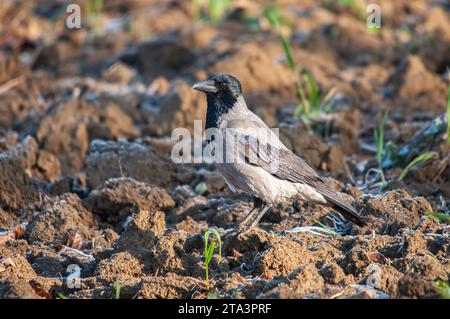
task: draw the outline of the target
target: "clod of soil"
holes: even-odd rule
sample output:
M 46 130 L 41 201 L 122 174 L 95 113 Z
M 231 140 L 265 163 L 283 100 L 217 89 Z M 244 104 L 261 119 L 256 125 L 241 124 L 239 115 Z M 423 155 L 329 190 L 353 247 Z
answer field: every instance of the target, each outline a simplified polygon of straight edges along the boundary
M 39 198 L 38 192 L 37 188 L 33 185 L 30 174 L 30 170 L 36 161 L 37 144 L 34 139 L 29 137 L 25 139 L 22 143 L 18 144 L 13 148 L 3 153 L 0 157 L 0 207 L 7 210 L 15 210 L 33 205 Z
M 393 236 L 401 229 L 407 227 L 413 227 L 418 224 L 421 216 L 433 209 L 430 204 L 424 197 L 416 197 L 414 198 L 405 191 L 401 190 L 387 192 L 384 194 L 376 196 L 364 196 L 362 199 L 361 206 L 363 210 L 362 214 L 369 215 L 373 221 L 373 216 L 378 218 L 382 217 L 385 222 L 378 224 L 373 224 L 373 229 L 380 234 L 386 234 Z
M 181 168 L 165 157 L 159 154 L 149 145 L 122 141 L 114 142 L 109 142 L 98 140 L 94 140 L 91 144 L 88 157 L 86 161 L 86 173 L 89 185 L 93 187 L 96 187 L 111 178 L 124 176 L 131 177 L 139 181 L 160 186 L 166 186 L 172 184 L 177 179 L 177 173 Z
M 139 182 L 131 178 L 111 178 L 91 192 L 89 196 L 83 200 L 83 205 L 90 211 L 99 216 L 110 224 L 114 225 L 123 220 L 128 216 L 141 210 L 149 210 L 157 208 L 166 211 L 172 208 L 175 204 L 170 196 L 165 190 L 158 187 Z
M 141 283 L 137 297 L 141 299 L 153 299 L 157 298 L 164 299 L 173 299 L 186 298 L 190 297 L 191 288 L 195 285 L 196 281 L 193 280 L 189 277 L 178 276 L 177 274 L 170 273 L 165 276 L 158 276 L 144 277 Z
M 97 265 L 94 275 L 99 276 L 112 282 L 117 279 L 121 280 L 133 278 L 139 278 L 142 273 L 142 266 L 136 258 L 126 252 L 121 252 L 111 256 L 109 259 L 104 259 L 100 261 Z
M 0 280 L 0 298 L 5 299 L 39 299 L 41 298 L 32 287 L 27 280 L 14 279 L 12 278 L 10 279 L 4 279 Z
M 83 100 L 75 99 L 63 104 L 57 105 L 46 114 L 39 124 L 39 128 L 37 132 L 37 138 L 43 149 L 57 156 L 61 163 L 61 170 L 63 174 L 71 174 L 80 170 L 84 165 L 89 148 L 89 143 L 91 139 L 98 138 L 118 138 L 128 136 L 137 136 L 137 130 L 133 125 L 132 121 L 118 106 L 111 103 L 107 103 L 103 105 L 96 106 Z
M 30 243 L 38 243 L 55 246 L 67 243 L 72 233 L 77 233 L 81 236 L 82 240 L 90 240 L 92 237 L 92 230 L 96 228 L 94 216 L 82 206 L 81 202 L 78 196 L 74 194 L 68 194 L 62 196 L 48 208 L 41 212 L 37 212 L 33 217 L 26 229 L 26 237 Z
M 193 64 L 195 58 L 195 54 L 190 48 L 176 40 L 168 38 L 160 38 L 153 41 L 143 43 L 136 47 L 125 52 L 120 56 L 120 60 L 125 63 L 129 64 L 137 69 L 145 78 L 150 79 L 160 76 L 169 77 L 173 77 L 185 68 Z
M 131 220 L 127 223 L 126 228 L 116 243 L 116 249 L 120 251 L 136 248 L 141 248 L 145 250 L 151 249 L 154 245 L 158 237 L 162 236 L 163 233 L 166 226 L 165 221 L 165 216 L 163 212 L 155 209 L 151 210 L 141 210 L 134 215 Z
M 389 93 L 399 97 L 399 103 L 405 99 L 416 99 L 416 102 L 409 107 L 412 107 L 421 105 L 424 92 L 431 92 L 426 96 L 427 102 L 431 105 L 438 106 L 438 109 L 443 109 L 446 100 L 442 98 L 447 90 L 447 86 L 440 77 L 428 71 L 419 57 L 414 55 L 406 58 L 399 64 L 396 70 L 386 82 L 386 88 Z M 434 101 L 430 104 L 430 100 Z
M 203 128 L 204 124 L 203 116 L 206 111 L 206 106 L 204 103 L 204 97 L 199 93 L 192 90 L 191 86 L 182 81 L 176 81 L 171 83 L 167 93 L 158 100 L 158 110 L 155 112 L 150 112 L 148 118 L 149 133 L 156 135 L 171 135 L 174 129 L 180 128 L 187 129 L 193 134 L 194 132 L 194 121 L 197 120 L 200 124 L 199 128 Z

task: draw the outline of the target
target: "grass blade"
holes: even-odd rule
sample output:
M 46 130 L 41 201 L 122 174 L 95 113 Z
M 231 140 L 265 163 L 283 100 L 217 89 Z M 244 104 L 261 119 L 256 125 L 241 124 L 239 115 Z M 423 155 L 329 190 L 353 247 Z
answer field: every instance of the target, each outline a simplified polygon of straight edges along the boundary
M 265 8 L 263 13 L 269 22 L 271 26 L 276 27 L 274 28 L 279 29 L 281 24 L 281 16 L 279 12 L 277 7 L 274 5 L 272 5 Z
M 399 181 L 401 181 L 407 176 L 410 171 L 433 157 L 439 155 L 435 152 L 427 152 L 418 156 L 407 165 L 403 170 L 399 177 Z
M 120 299 L 121 286 L 120 281 L 121 280 L 117 279 L 114 286 L 115 286 L 115 299 Z
M 317 220 L 314 221 L 324 229 L 323 232 L 330 235 L 335 236 L 339 236 L 340 234 L 334 231 L 328 227 L 324 225 L 324 224 Z
M 384 114 L 381 122 L 379 128 L 375 128 L 374 133 L 374 137 L 376 146 L 377 154 L 377 160 L 380 170 L 382 167 L 382 162 L 384 146 L 384 129 L 385 123 L 388 117 L 388 110 L 386 110 Z
M 217 229 L 213 229 L 213 231 L 215 235 L 218 242 L 219 252 L 219 259 L 221 259 L 222 255 L 222 242 L 220 234 Z
M 206 253 L 208 249 L 208 242 L 211 231 L 211 230 L 208 229 L 205 233 L 204 236 L 205 247 L 204 248 L 204 253 Z
M 230 1 L 228 0 L 209 0 L 209 11 L 211 20 L 214 24 L 218 24 L 222 19 L 228 9 L 230 5 Z
M 319 91 L 318 86 L 310 72 L 306 68 L 303 72 L 304 78 L 308 88 L 309 94 L 309 100 L 310 108 L 313 113 L 320 113 L 319 95 Z
M 297 66 L 295 62 L 293 57 L 291 48 L 289 43 L 285 37 L 281 35 L 280 34 L 279 38 L 286 56 L 290 69 L 295 72 L 297 71 Z
M 222 242 L 220 234 L 217 229 L 209 229 L 205 232 L 204 236 L 205 244 L 204 250 L 205 266 L 205 275 L 206 287 L 208 291 L 209 289 L 209 265 L 211 261 L 216 247 L 216 243 L 213 241 L 209 242 L 209 238 L 212 232 L 215 236 L 217 240 L 219 249 L 219 260 L 221 260 L 222 254 Z
M 442 222 L 444 222 L 450 224 L 450 216 L 442 213 L 428 212 L 425 213 L 426 216 L 430 216 L 437 219 Z
M 442 280 L 439 280 L 435 282 L 435 287 L 437 288 L 442 299 L 450 299 L 450 287 L 449 283 Z

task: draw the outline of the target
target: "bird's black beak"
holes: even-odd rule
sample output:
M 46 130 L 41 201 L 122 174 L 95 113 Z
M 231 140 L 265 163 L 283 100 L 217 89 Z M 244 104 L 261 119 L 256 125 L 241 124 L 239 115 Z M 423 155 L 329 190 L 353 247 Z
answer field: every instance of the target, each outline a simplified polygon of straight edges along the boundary
M 192 88 L 196 90 L 201 91 L 208 93 L 217 93 L 218 91 L 218 90 L 215 85 L 214 81 L 210 80 L 205 80 L 203 81 L 199 81 L 194 84 Z

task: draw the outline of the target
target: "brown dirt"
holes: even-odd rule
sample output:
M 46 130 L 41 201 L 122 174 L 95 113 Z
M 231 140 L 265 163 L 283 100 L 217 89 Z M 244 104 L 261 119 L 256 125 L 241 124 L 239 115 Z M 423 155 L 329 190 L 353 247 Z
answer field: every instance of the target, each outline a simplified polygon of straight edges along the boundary
M 41 212 L 36 212 L 28 225 L 26 231 L 26 236 L 29 243 L 40 243 L 50 245 L 58 245 L 67 243 L 71 234 L 78 233 L 83 241 L 92 239 L 92 232 L 96 227 L 96 223 L 92 213 L 84 209 L 77 195 L 73 194 L 67 194 L 62 196 L 53 203 L 51 207 L 47 208 Z
M 293 117 L 298 101 L 295 90 L 295 79 L 276 34 L 261 17 L 259 30 L 244 17 L 260 17 L 263 3 L 236 1 L 224 21 L 216 25 L 207 21 L 194 23 L 194 13 L 188 2 L 156 0 L 121 4 L 107 1 L 92 26 L 89 21 L 78 31 L 66 29 L 55 9 L 19 1 L 17 5 L 0 7 L 0 235 L 0 298 L 57 298 L 59 293 L 69 298 L 115 298 L 115 284 L 120 283 L 122 298 L 207 298 L 211 292 L 222 298 L 441 298 L 434 282 L 450 280 L 450 240 L 448 223 L 427 215 L 433 211 L 449 216 L 450 180 L 449 149 L 445 135 L 436 131 L 413 152 L 435 151 L 439 154 L 398 181 L 404 163 L 390 163 L 383 169 L 388 183 L 382 191 L 379 183 L 370 181 L 369 170 L 377 167 L 373 134 L 385 110 L 389 110 L 384 139 L 400 147 L 446 109 L 450 42 L 450 16 L 448 6 L 428 1 L 381 1 L 384 27 L 378 32 L 369 32 L 360 13 L 351 8 L 316 0 L 303 2 L 281 1 L 279 6 L 292 27 L 282 26 L 281 32 L 290 39 L 294 61 L 311 72 L 323 93 L 334 88 L 333 111 L 309 121 Z M 175 164 L 170 157 L 175 141 L 170 139 L 173 128 L 184 127 L 193 133 L 193 120 L 204 120 L 206 105 L 203 95 L 191 89 L 192 83 L 216 71 L 232 73 L 241 80 L 249 107 L 272 127 L 279 127 L 282 141 L 324 176 L 327 183 L 352 203 L 370 226 L 361 228 L 344 222 L 328 208 L 299 201 L 281 203 L 265 216 L 254 230 L 233 237 L 226 231 L 237 226 L 252 206 L 249 196 L 232 194 L 219 173 L 208 164 Z M 218 228 L 223 240 L 222 258 L 215 253 L 209 266 L 211 291 L 206 291 L 203 233 L 212 226 Z M 318 222 L 338 233 L 323 235 L 307 232 L 285 232 L 297 226 L 319 226 Z M 81 287 L 72 289 L 67 284 L 71 264 L 80 266 Z M 122 25 L 110 31 L 112 19 Z M 23 21 L 16 23 L 13 18 L 20 13 Z

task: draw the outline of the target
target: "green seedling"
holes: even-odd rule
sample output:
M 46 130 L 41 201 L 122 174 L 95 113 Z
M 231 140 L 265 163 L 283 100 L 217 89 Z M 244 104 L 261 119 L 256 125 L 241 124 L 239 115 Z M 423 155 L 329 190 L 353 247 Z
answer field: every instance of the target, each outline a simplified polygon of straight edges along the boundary
M 225 15 L 229 8 L 231 4 L 231 0 L 209 0 L 209 5 L 208 3 L 209 9 L 209 14 L 212 22 L 216 24 L 222 21 L 223 16 Z
M 296 116 L 303 114 L 309 116 L 314 116 L 318 115 L 323 112 L 328 113 L 332 112 L 332 104 L 330 103 L 335 94 L 335 89 L 331 89 L 324 97 L 321 93 L 317 83 L 310 72 L 305 67 L 303 74 L 304 80 L 309 93 L 307 101 L 303 103 L 303 105 L 296 110 Z
M 217 292 L 208 292 L 207 297 L 207 299 L 219 299 L 219 294 L 218 296 Z
M 57 293 L 57 297 L 60 299 L 69 299 L 62 293 Z
M 388 117 L 388 111 L 385 111 L 381 122 L 379 127 L 374 129 L 374 137 L 376 149 L 376 158 L 378 166 L 376 169 L 373 168 L 368 171 L 367 174 L 374 172 L 380 177 L 382 182 L 381 184 L 380 191 L 383 191 L 387 184 L 384 173 L 382 163 L 383 165 L 384 142 L 385 123 Z
M 340 236 L 340 234 L 334 231 L 320 222 L 321 221 L 315 220 L 315 222 L 323 228 L 323 231 L 322 232 L 329 235 L 334 236 Z
M 340 6 L 345 7 L 351 7 L 355 5 L 354 2 L 354 0 L 339 0 L 337 1 Z
M 96 16 L 100 13 L 102 9 L 104 4 L 104 0 L 88 0 L 87 2 L 86 0 L 85 12 L 87 17 L 92 17 Z
M 205 194 L 208 190 L 208 189 L 207 185 L 203 182 L 202 182 L 198 184 L 197 184 L 195 188 L 195 192 L 200 195 L 201 195 Z
M 120 281 L 121 280 L 117 279 L 114 284 L 115 292 L 115 299 L 120 299 L 121 285 Z
M 384 129 L 385 123 L 388 117 L 388 112 L 387 110 L 384 114 L 381 122 L 379 128 L 375 128 L 374 133 L 374 137 L 376 148 L 376 156 L 379 169 L 380 168 L 382 167 L 383 154 L 384 146 L 384 134 L 385 130 Z
M 201 0 L 192 0 L 191 3 L 193 13 L 194 17 L 194 21 L 200 21 L 202 17 L 202 9 Z
M 233 0 L 211 0 L 205 1 L 197 0 L 193 0 L 192 5 L 194 16 L 195 21 L 200 21 L 204 18 L 208 18 L 213 24 L 217 24 L 221 22 L 223 18 L 228 11 Z
M 407 165 L 403 170 L 399 177 L 399 181 L 402 181 L 408 174 L 411 170 L 416 168 L 425 162 L 434 157 L 438 155 L 436 152 L 427 152 L 418 156 Z
M 353 13 L 359 20 L 363 21 L 365 17 L 365 12 L 364 7 L 361 1 L 351 0 L 324 0 L 324 4 L 327 6 L 337 5 L 338 7 L 346 9 L 350 9 Z
M 433 212 L 426 212 L 425 215 L 428 216 L 435 218 L 442 222 L 444 222 L 450 224 L 450 216 L 446 214 Z
M 369 34 L 375 35 L 379 35 L 381 31 L 380 30 L 382 29 L 375 27 L 368 27 L 367 29 Z
M 297 117 L 304 115 L 308 117 L 319 115 L 322 111 L 327 112 L 331 111 L 330 104 L 329 103 L 334 95 L 334 89 L 329 92 L 322 98 L 320 90 L 317 84 L 309 70 L 305 68 L 299 73 L 299 68 L 293 57 L 291 45 L 286 37 L 281 34 L 280 29 L 283 24 L 283 18 L 276 6 L 269 6 L 264 9 L 264 15 L 271 25 L 278 33 L 279 40 L 284 52 L 289 66 L 291 70 L 295 75 L 297 79 L 295 86 L 297 95 L 300 101 L 295 111 L 294 116 Z M 308 95 L 304 92 L 308 90 Z
M 213 232 L 216 238 L 218 244 L 219 252 L 219 259 L 221 259 L 222 249 L 222 242 L 220 234 L 216 229 L 210 229 L 205 232 L 204 236 L 205 244 L 204 250 L 205 264 L 206 289 L 209 290 L 209 265 L 212 259 L 216 246 L 216 242 L 212 241 L 209 241 L 209 239 L 211 232 Z
M 439 280 L 434 283 L 434 284 L 440 295 L 442 299 L 450 299 L 450 286 L 448 282 L 441 280 Z
M 100 29 L 100 25 L 99 21 L 97 17 L 100 13 L 102 10 L 104 4 L 104 0 L 87 0 L 86 2 L 85 9 L 85 13 L 87 18 L 89 22 L 89 25 L 94 35 L 96 35 L 100 34 L 101 30 Z

